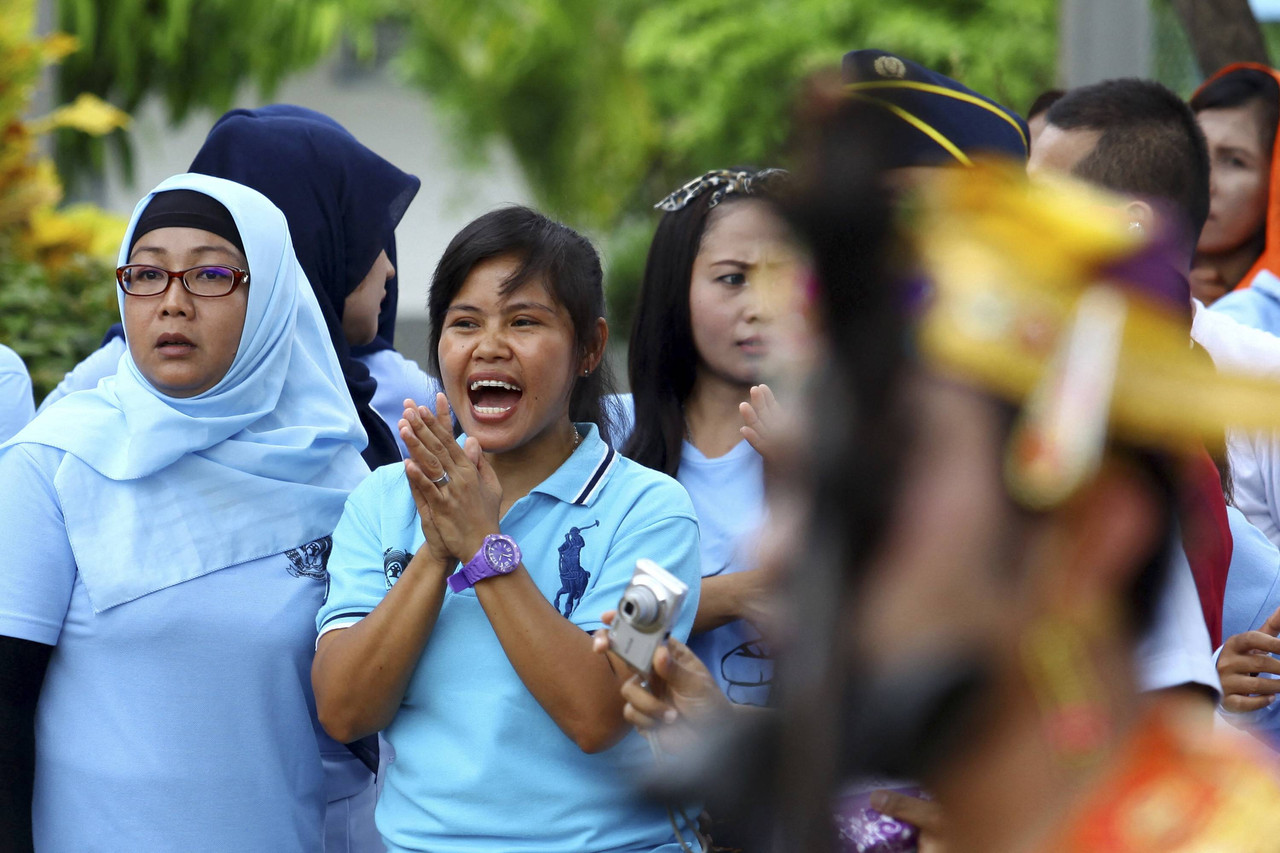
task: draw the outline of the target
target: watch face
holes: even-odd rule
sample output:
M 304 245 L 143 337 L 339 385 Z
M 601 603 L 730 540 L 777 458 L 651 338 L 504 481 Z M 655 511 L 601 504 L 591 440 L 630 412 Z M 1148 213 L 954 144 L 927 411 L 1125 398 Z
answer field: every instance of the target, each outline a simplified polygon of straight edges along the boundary
M 494 570 L 503 573 L 512 572 L 519 560 L 515 543 L 508 537 L 500 535 L 487 537 L 484 547 L 484 551 L 486 559 Z

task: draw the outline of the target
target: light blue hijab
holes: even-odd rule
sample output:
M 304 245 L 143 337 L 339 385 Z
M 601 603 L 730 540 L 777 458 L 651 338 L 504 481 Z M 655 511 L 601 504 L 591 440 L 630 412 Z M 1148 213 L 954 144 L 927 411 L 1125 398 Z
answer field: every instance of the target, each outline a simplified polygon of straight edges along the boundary
M 124 265 L 139 216 L 157 192 L 185 189 L 204 193 L 225 205 L 237 224 L 251 272 L 245 321 L 236 356 L 226 375 L 210 390 L 184 400 L 160 394 L 143 376 L 127 351 L 116 374 L 92 389 L 70 394 L 40 415 L 8 444 L 37 443 L 67 452 L 53 479 L 79 572 L 96 613 L 214 571 L 279 553 L 333 532 L 348 494 L 369 471 L 359 455 L 366 442 L 314 294 L 295 256 L 285 217 L 263 194 L 228 180 L 186 173 L 164 181 L 137 205 L 119 253 Z M 125 295 L 118 293 L 122 318 Z

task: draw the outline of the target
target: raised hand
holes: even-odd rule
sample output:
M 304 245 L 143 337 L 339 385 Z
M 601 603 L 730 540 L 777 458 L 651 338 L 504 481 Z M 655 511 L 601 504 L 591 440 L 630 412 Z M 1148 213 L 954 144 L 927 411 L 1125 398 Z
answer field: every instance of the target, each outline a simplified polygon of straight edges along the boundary
M 622 685 L 621 694 L 626 703 L 623 710 L 624 718 L 642 732 L 655 731 L 669 750 L 674 751 L 683 740 L 693 738 L 688 726 L 713 725 L 718 716 L 729 713 L 732 706 L 699 658 L 685 644 L 670 638 L 666 645 L 658 647 L 654 655 L 647 690 L 638 675 L 633 676 Z M 595 632 L 593 649 L 603 655 L 608 649 L 607 629 Z M 616 617 L 614 610 L 602 614 L 602 621 L 610 625 Z M 683 732 L 671 730 L 677 724 L 682 724 Z
M 470 560 L 480 548 L 486 535 L 499 532 L 499 510 L 502 494 L 499 482 L 476 440 L 469 437 L 465 450 L 453 439 L 448 399 L 442 393 L 437 395 L 435 416 L 426 406 L 407 407 L 401 432 L 412 457 L 406 463 L 406 471 L 412 466 L 422 473 L 419 478 L 410 473 L 411 484 L 416 485 L 415 502 L 421 497 L 445 550 L 453 558 L 463 562 Z
M 740 430 L 748 442 L 767 460 L 776 452 L 780 422 L 783 415 L 782 410 L 768 385 L 754 385 L 750 390 L 750 402 L 742 402 L 739 407 L 744 423 Z
M 1265 678 L 1263 673 L 1280 676 L 1280 661 L 1271 655 L 1280 654 L 1280 609 L 1276 609 L 1258 630 L 1241 633 L 1227 639 L 1218 658 L 1217 669 L 1223 690 L 1222 709 L 1234 713 L 1244 713 L 1261 709 L 1271 704 L 1280 690 L 1280 678 Z
M 435 525 L 426 496 L 430 483 L 423 467 L 431 464 L 434 458 L 426 454 L 421 443 L 415 437 L 408 421 L 409 413 L 419 408 L 413 399 L 405 399 L 405 416 L 398 422 L 399 431 L 410 453 L 409 458 L 405 460 L 405 469 L 410 489 L 419 517 L 422 530 L 433 562 L 444 565 L 453 560 L 445 546 Z

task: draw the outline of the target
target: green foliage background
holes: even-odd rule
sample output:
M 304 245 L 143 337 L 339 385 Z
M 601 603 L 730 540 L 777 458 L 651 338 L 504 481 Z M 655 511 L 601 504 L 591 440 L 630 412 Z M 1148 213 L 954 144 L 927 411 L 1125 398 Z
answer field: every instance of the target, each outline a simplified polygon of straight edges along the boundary
M 898 52 L 949 75 L 1017 109 L 1024 109 L 1037 94 L 1053 85 L 1056 64 L 1057 0 L 678 0 L 487 0 L 441 3 L 383 0 L 378 13 L 399 23 L 405 35 L 396 60 L 400 71 L 424 90 L 449 121 L 460 150 L 481 152 L 492 138 L 511 145 L 543 209 L 599 236 L 606 256 L 615 327 L 624 332 L 654 222 L 653 203 L 679 184 L 709 169 L 737 165 L 784 165 L 796 96 L 804 80 L 816 72 L 835 72 L 845 51 L 873 46 Z
M 509 141 L 540 200 L 551 212 L 585 226 L 611 228 L 625 215 L 641 212 L 676 185 L 707 169 L 741 163 L 768 164 L 782 162 L 796 92 L 807 75 L 837 69 L 843 53 L 856 47 L 880 47 L 902 53 L 1019 109 L 1052 83 L 1056 62 L 1056 0 L 708 0 L 488 0 L 472 3 L 427 4 L 408 2 L 394 12 L 406 23 L 407 40 L 399 55 L 401 69 L 449 115 L 461 146 L 474 149 L 489 136 Z
M 56 26 L 78 38 L 82 48 L 64 62 L 58 76 L 58 98 L 63 102 L 82 92 L 94 94 L 133 114 L 147 95 L 161 96 L 174 123 L 182 120 L 193 108 L 208 107 L 217 112 L 228 110 L 242 84 L 251 83 L 268 93 L 290 72 L 308 67 L 327 55 L 342 34 L 348 8 L 357 0 L 58 0 Z M 69 188 L 104 166 L 103 142 L 73 133 L 60 133 L 57 140 L 57 164 Z M 131 169 L 131 150 L 122 131 L 110 138 L 127 170 Z
M 229 106 L 239 86 L 252 82 L 266 99 L 284 75 L 319 60 L 344 37 L 360 56 L 390 55 L 397 72 L 424 92 L 445 119 L 459 150 L 481 156 L 495 139 L 511 146 L 542 209 L 596 236 L 606 257 L 615 328 L 623 332 L 654 224 L 653 203 L 679 184 L 708 169 L 733 165 L 783 165 L 797 91 L 810 74 L 838 69 L 841 56 L 851 48 L 876 47 L 901 52 L 1019 110 L 1054 82 L 1058 0 L 497 0 L 59 0 L 59 24 L 86 45 L 60 70 L 61 93 L 90 91 L 132 112 L 147 93 L 161 95 L 176 121 L 197 105 L 219 111 Z M 59 139 L 59 168 L 74 179 L 101 167 L 101 146 L 87 139 Z
M 118 320 L 115 290 L 111 287 L 114 271 L 108 264 L 89 257 L 82 257 L 67 267 L 50 270 L 0 245 L 0 340 L 14 347 L 25 362 L 31 375 L 36 404 L 40 402 L 78 362 L 96 349 L 107 327 Z

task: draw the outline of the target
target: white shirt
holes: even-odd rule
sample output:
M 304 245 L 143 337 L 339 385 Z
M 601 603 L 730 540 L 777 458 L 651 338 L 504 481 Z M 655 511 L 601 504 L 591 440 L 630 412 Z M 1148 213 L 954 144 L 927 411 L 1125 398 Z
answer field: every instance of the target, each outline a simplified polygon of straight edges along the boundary
M 1257 527 L 1276 545 L 1280 547 L 1280 504 L 1276 492 L 1280 477 L 1280 446 L 1274 433 L 1249 433 L 1229 429 L 1227 438 L 1234 488 L 1234 502 L 1250 523 Z M 1193 300 L 1195 311 L 1191 333 L 1192 338 L 1206 350 L 1219 368 L 1280 380 L 1280 339 L 1264 331 L 1247 326 L 1224 314 L 1206 309 L 1199 301 Z

